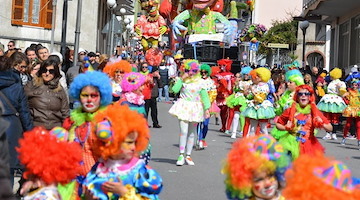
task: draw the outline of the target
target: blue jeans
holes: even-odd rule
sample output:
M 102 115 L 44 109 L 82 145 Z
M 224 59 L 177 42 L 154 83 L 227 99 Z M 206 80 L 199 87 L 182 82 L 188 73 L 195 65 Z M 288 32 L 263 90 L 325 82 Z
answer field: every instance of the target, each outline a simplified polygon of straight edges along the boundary
M 160 102 L 162 98 L 162 94 L 164 88 L 165 97 L 165 101 L 167 102 L 170 101 L 169 96 L 169 85 L 164 85 L 164 87 L 162 88 L 158 88 L 159 92 L 159 100 Z

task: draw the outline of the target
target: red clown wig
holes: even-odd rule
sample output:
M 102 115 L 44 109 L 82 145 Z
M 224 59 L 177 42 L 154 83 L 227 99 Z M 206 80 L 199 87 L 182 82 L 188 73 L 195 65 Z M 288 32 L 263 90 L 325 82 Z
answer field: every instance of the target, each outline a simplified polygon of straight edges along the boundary
M 233 62 L 232 60 L 228 59 L 221 59 L 217 61 L 217 62 L 219 66 L 224 65 L 226 66 L 226 70 L 227 72 L 231 71 L 231 66 Z
M 292 168 L 286 172 L 286 186 L 282 193 L 286 199 L 297 200 L 325 200 L 329 199 L 344 200 L 360 200 L 360 188 L 353 184 L 353 177 L 351 177 L 351 173 L 347 166 L 341 162 L 327 158 L 321 154 L 313 155 L 312 156 L 304 154 L 294 161 Z
M 38 178 L 45 182 L 47 185 L 55 183 L 59 183 L 64 184 L 68 183 L 80 173 L 81 169 L 82 151 L 80 146 L 78 143 L 72 142 L 60 141 L 56 136 L 49 133 L 45 128 L 40 127 L 36 127 L 32 130 L 24 133 L 24 137 L 19 140 L 20 147 L 16 149 L 19 153 L 19 159 L 26 169 L 24 176 L 26 178 Z
M 124 106 L 119 104 L 113 104 L 108 106 L 97 114 L 94 119 L 94 123 L 97 130 L 95 130 L 96 136 L 95 135 L 96 140 L 93 146 L 94 151 L 96 155 L 106 160 L 111 156 L 113 156 L 121 154 L 120 149 L 121 145 L 125 139 L 127 135 L 133 132 L 137 132 L 138 136 L 136 142 L 136 151 L 139 152 L 143 151 L 147 147 L 149 139 L 149 131 L 146 120 L 142 115 L 135 111 L 131 110 L 128 106 Z M 106 127 L 103 126 L 104 122 L 109 125 Z
M 122 71 L 124 73 L 128 73 L 132 71 L 132 68 L 129 62 L 125 60 L 118 60 L 120 61 L 112 62 L 108 62 L 103 71 L 104 73 L 108 74 L 110 78 L 114 78 L 116 70 L 117 71 Z
M 308 90 L 311 94 L 309 99 L 309 103 L 311 107 L 311 113 L 313 117 L 313 123 L 316 128 L 321 128 L 323 125 L 323 123 L 318 122 L 320 121 L 315 120 L 315 116 L 316 117 L 323 114 L 319 111 L 315 103 L 315 97 L 314 90 L 308 85 L 301 85 L 296 88 L 295 94 L 293 98 L 294 99 L 294 103 L 292 105 L 290 109 L 290 115 L 289 119 L 292 120 L 296 119 L 295 118 L 296 109 L 296 105 L 299 101 L 299 99 L 298 92 L 301 90 Z

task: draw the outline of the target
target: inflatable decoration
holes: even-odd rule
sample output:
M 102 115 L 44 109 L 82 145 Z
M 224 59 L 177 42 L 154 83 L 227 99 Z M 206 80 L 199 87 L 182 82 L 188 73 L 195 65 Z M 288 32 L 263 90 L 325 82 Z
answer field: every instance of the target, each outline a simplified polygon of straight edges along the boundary
M 134 29 L 137 34 L 141 37 L 141 43 L 145 52 L 147 50 L 150 48 L 149 45 L 150 42 L 152 48 L 157 48 L 160 36 L 164 34 L 167 30 L 166 23 L 163 17 L 159 14 L 159 10 L 160 0 L 139 0 L 142 9 L 146 11 L 146 15 L 142 15 L 138 18 L 137 22 L 134 26 Z
M 157 48 L 152 48 L 148 50 L 147 49 L 145 56 L 145 58 L 147 62 L 150 66 L 159 66 L 163 58 L 163 55 L 161 51 Z
M 258 24 L 253 24 L 246 26 L 243 30 L 240 35 L 240 40 L 243 42 L 250 42 L 254 43 L 258 42 L 258 38 L 261 38 L 267 30 L 264 25 Z

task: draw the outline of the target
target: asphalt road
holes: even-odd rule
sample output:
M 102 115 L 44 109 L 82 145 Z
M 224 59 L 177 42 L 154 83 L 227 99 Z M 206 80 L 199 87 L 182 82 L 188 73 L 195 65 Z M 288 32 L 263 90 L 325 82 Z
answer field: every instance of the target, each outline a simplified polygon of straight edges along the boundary
M 210 120 L 209 131 L 207 138 L 208 147 L 204 150 L 194 150 L 192 154 L 192 158 L 196 166 L 183 165 L 185 166 L 176 166 L 176 162 L 179 152 L 178 148 L 179 138 L 179 130 L 178 120 L 174 117 L 167 113 L 172 104 L 158 103 L 159 121 L 163 127 L 159 129 L 151 128 L 152 159 L 149 165 L 158 171 L 163 179 L 164 187 L 159 199 L 170 200 L 205 200 L 203 199 L 215 200 L 226 199 L 224 191 L 224 177 L 221 173 L 221 168 L 224 160 L 232 144 L 235 140 L 224 134 L 219 132 L 220 127 L 216 125 L 214 117 Z M 347 146 L 340 145 L 341 137 L 342 133 L 338 133 L 338 140 L 325 141 L 321 139 L 325 134 L 322 130 L 318 135 L 320 141 L 326 149 L 326 155 L 342 161 L 346 163 L 352 171 L 353 176 L 360 177 L 360 172 L 358 169 L 360 162 L 360 151 L 355 140 L 347 140 Z M 149 124 L 152 124 L 150 117 Z

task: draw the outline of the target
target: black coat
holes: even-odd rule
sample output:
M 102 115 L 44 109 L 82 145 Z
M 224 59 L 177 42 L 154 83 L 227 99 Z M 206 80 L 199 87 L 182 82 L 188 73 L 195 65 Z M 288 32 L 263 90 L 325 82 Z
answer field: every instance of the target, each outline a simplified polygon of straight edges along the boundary
M 23 88 L 19 75 L 12 70 L 8 70 L 4 71 L 0 71 L 0 91 L 5 95 L 12 105 L 16 110 L 16 112 L 9 106 L 6 100 L 0 97 L 5 109 L 4 108 L 3 117 L 4 119 L 10 122 L 10 127 L 6 131 L 7 138 L 9 143 L 10 163 L 10 168 L 20 168 L 21 166 L 18 160 L 17 155 L 18 155 L 15 149 L 16 146 L 18 146 L 18 140 L 23 136 L 23 131 L 27 131 L 33 129 L 33 124 L 28 105 L 28 101 Z

